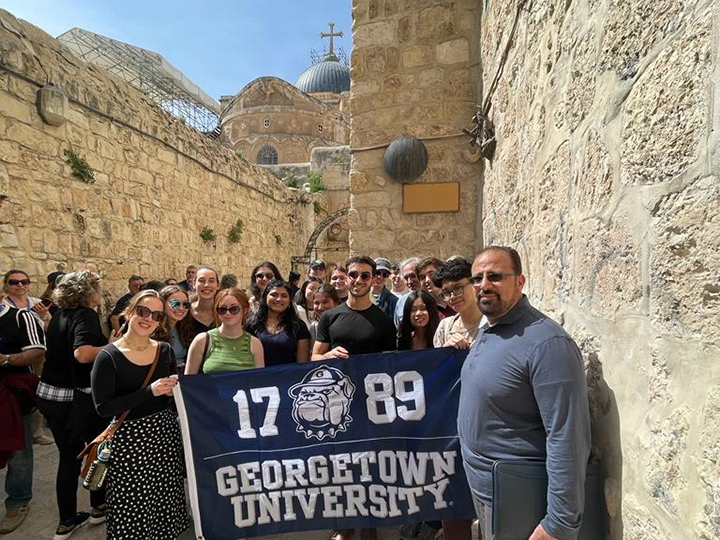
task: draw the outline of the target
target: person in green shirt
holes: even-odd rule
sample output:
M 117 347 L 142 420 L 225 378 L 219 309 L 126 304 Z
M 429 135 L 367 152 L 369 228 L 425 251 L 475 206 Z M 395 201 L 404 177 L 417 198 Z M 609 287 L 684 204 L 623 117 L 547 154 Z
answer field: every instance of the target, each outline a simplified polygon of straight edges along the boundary
M 215 299 L 213 312 L 216 328 L 197 335 L 190 346 L 185 372 L 186 375 L 201 373 L 216 373 L 264 367 L 264 359 L 263 348 L 260 340 L 246 332 L 243 327 L 249 310 L 249 300 L 244 292 L 236 288 L 229 288 L 219 292 Z

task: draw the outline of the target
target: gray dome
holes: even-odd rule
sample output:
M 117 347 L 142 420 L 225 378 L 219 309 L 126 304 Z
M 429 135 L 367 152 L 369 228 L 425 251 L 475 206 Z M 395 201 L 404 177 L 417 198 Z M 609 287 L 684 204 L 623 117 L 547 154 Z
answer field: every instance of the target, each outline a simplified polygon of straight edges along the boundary
M 348 67 L 336 60 L 334 56 L 329 56 L 323 61 L 315 64 L 306 69 L 299 77 L 294 85 L 300 90 L 307 93 L 320 92 L 328 92 L 339 93 L 350 90 L 350 71 Z

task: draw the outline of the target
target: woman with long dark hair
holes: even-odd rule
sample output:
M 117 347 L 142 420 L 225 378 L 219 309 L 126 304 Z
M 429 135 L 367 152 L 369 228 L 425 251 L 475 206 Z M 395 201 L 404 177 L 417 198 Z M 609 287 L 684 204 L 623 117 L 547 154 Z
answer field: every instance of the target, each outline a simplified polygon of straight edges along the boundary
M 403 308 L 403 317 L 398 334 L 398 350 L 415 350 L 433 348 L 433 338 L 440 320 L 436 302 L 433 296 L 424 290 L 411 292 Z
M 282 276 L 276 265 L 270 261 L 262 261 L 251 271 L 249 288 L 250 294 L 249 298 L 251 311 L 256 312 L 260 303 L 264 291 L 268 284 L 273 280 L 283 280 Z
M 310 276 L 302 285 L 296 296 L 296 307 L 298 315 L 303 322 L 308 326 L 315 320 L 314 309 L 314 293 L 323 283 L 318 277 Z
M 272 280 L 266 287 L 257 311 L 248 321 L 247 330 L 262 342 L 264 353 L 265 366 L 270 366 L 309 361 L 310 352 L 309 345 L 310 335 L 306 324 L 299 318 L 291 301 L 291 285 L 283 280 Z
M 184 471 L 180 428 L 171 404 L 172 391 L 177 381 L 177 366 L 169 343 L 154 341 L 151 336 L 165 317 L 164 302 L 159 293 L 153 290 L 144 290 L 134 296 L 124 313 L 127 323 L 127 332 L 117 341 L 99 353 L 92 371 L 92 394 L 98 413 L 105 418 L 118 417 L 125 411 L 130 411 L 111 439 L 111 456 L 106 481 L 107 505 L 107 540 L 131 539 L 135 540 L 168 539 L 175 538 L 189 526 L 183 482 Z M 147 386 L 142 386 L 149 374 Z

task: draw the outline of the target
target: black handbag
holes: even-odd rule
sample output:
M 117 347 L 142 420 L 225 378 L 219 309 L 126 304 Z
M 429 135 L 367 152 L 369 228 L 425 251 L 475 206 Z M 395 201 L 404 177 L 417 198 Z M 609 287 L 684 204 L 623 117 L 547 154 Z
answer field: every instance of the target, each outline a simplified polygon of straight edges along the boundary
M 495 540 L 527 540 L 546 514 L 548 480 L 545 461 L 497 460 L 493 467 L 492 525 Z M 585 484 L 585 502 L 582 525 L 577 540 L 606 540 L 606 510 L 602 477 L 598 467 L 588 465 Z

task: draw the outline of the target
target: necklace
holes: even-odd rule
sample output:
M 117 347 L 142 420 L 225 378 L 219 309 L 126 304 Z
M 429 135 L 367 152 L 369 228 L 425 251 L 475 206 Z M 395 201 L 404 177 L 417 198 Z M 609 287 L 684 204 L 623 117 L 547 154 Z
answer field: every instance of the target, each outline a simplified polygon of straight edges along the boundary
M 146 345 L 142 346 L 133 346 L 126 337 L 125 339 L 124 337 L 124 342 L 125 344 L 130 350 L 142 352 L 148 349 L 151 344 L 151 342 L 148 338 L 148 341 Z

